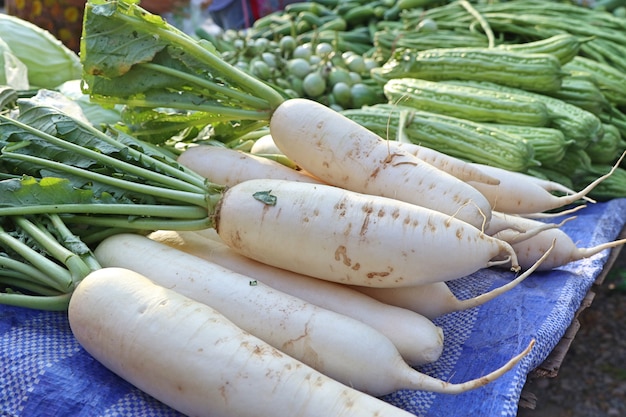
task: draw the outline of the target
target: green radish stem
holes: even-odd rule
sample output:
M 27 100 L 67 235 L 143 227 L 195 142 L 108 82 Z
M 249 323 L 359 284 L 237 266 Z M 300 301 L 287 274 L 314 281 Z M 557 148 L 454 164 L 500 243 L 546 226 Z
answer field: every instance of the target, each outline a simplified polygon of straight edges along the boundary
M 59 216 L 52 214 L 34 216 L 9 216 L 0 218 L 0 283 L 2 287 L 0 294 L 0 303 L 3 304 L 43 310 L 62 311 L 66 310 L 73 290 L 83 277 L 100 267 L 88 248 L 67 228 Z

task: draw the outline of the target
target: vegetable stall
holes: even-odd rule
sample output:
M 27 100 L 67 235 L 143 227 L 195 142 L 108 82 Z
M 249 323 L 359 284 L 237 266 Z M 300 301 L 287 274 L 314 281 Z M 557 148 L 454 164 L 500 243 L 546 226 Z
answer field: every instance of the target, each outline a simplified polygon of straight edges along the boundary
M 89 0 L 85 6 L 80 54 L 75 54 L 48 33 L 22 20 L 0 14 L 4 70 L 0 95 L 0 284 L 2 413 L 27 416 L 37 413 L 72 415 L 356 415 L 516 415 L 527 375 L 542 364 L 565 334 L 593 283 L 610 265 L 609 252 L 625 243 L 618 239 L 626 221 L 624 54 L 626 21 L 618 8 L 608 11 L 564 3 L 521 0 L 500 3 L 330 0 L 294 4 L 258 20 L 248 31 L 186 34 L 134 1 Z M 34 62 L 25 42 L 52 57 Z M 603 24 L 590 34 L 589 19 Z

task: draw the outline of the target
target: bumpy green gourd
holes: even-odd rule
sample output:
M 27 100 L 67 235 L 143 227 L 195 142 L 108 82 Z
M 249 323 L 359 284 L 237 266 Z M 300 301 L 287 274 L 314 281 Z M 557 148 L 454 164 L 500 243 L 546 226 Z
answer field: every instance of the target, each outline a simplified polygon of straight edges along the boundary
M 534 157 L 534 151 L 531 145 L 522 137 L 475 122 L 434 113 L 419 111 L 409 107 L 386 104 L 377 105 L 343 111 L 344 115 L 384 138 L 395 140 L 403 137 L 409 141 L 461 159 L 494 166 L 513 171 L 526 171 L 529 167 L 540 165 Z
M 612 103 L 618 105 L 622 105 L 626 104 L 626 74 L 610 65 L 587 58 L 581 56 L 577 56 L 564 66 L 563 70 L 574 72 L 582 72 L 590 74 L 601 89 L 608 100 Z
M 418 51 L 407 49 L 398 49 L 382 67 L 372 70 L 372 77 L 384 82 L 394 78 L 419 78 L 433 81 L 448 80 L 466 80 L 495 82 L 505 85 L 531 91 L 548 92 L 556 91 L 560 88 L 563 75 L 560 62 L 556 57 L 550 54 L 533 54 L 521 53 L 495 48 L 440 48 Z
M 532 126 L 546 126 L 549 122 L 549 116 L 547 108 L 542 102 L 528 100 L 525 96 L 521 96 L 510 93 L 467 86 L 460 86 L 412 78 L 401 78 L 388 81 L 384 87 L 384 93 L 389 102 L 411 107 L 421 110 L 479 122 L 494 122 L 499 123 Z
M 563 79 L 561 89 L 549 95 L 586 110 L 598 116 L 610 108 L 610 104 L 603 92 L 597 84 L 594 77 L 588 74 L 579 72 L 575 72 Z
M 543 39 L 530 42 L 510 44 L 501 44 L 496 47 L 499 49 L 503 49 L 508 51 L 528 53 L 541 53 L 550 54 L 556 57 L 562 65 L 566 64 L 578 55 L 582 44 L 593 38 L 587 38 L 583 39 L 570 33 L 562 33 Z
M 575 141 L 571 146 L 581 149 L 585 149 L 590 143 L 600 140 L 604 132 L 604 128 L 601 120 L 595 115 L 588 111 L 559 99 L 547 95 L 516 88 L 508 87 L 500 84 L 484 82 L 450 81 L 449 83 L 457 85 L 467 85 L 499 91 L 509 92 L 527 96 L 529 99 L 542 102 L 547 106 L 550 117 L 550 122 L 548 127 L 553 127 L 562 131 L 566 139 Z
M 574 141 L 566 139 L 564 134 L 559 130 L 554 128 L 496 124 L 487 124 L 487 126 L 499 129 L 511 134 L 517 135 L 525 139 L 531 145 L 534 150 L 535 159 L 539 161 L 543 165 L 550 166 L 559 162 L 564 156 L 568 147 Z
M 604 136 L 597 142 L 590 144 L 585 150 L 594 164 L 613 164 L 616 160 L 626 149 L 626 143 L 623 141 L 618 128 L 611 124 L 604 124 Z

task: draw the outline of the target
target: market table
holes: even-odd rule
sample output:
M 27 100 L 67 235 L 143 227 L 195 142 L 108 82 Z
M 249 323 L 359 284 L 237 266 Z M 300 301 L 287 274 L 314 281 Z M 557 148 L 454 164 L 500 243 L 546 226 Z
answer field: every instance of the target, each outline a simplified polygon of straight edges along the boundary
M 609 260 L 610 250 L 548 272 L 535 273 L 510 292 L 482 306 L 446 315 L 435 321 L 444 328 L 445 346 L 441 359 L 419 370 L 444 380 L 459 382 L 479 377 L 500 366 L 527 346 L 531 339 L 536 339 L 536 346 L 515 368 L 493 383 L 473 391 L 456 395 L 437 394 L 403 389 L 382 398 L 419 416 L 516 416 L 522 390 L 529 373 L 539 369 L 563 338 L 597 278 L 602 274 Z M 0 415 L 16 417 L 43 416 L 107 416 L 160 417 L 181 415 L 136 389 L 103 367 L 80 347 L 69 330 L 66 314 L 57 312 L 42 312 L 0 305 Z M 617 239 L 626 222 L 626 199 L 616 199 L 608 202 L 593 204 L 576 213 L 577 218 L 562 227 L 580 247 L 592 246 Z M 514 276 L 512 272 L 489 268 L 450 283 L 451 288 L 459 298 L 471 297 L 507 282 Z

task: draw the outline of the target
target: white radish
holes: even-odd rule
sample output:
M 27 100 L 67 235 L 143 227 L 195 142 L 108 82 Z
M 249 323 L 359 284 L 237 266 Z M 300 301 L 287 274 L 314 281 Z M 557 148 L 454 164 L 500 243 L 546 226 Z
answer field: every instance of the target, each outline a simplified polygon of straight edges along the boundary
M 398 149 L 390 151 L 389 143 L 364 127 L 326 106 L 303 99 L 290 99 L 276 108 L 270 121 L 270 133 L 279 149 L 299 166 L 326 183 L 361 193 L 388 197 L 433 209 L 462 220 L 480 229 L 489 222 L 491 207 L 485 197 L 469 184 L 422 161 L 408 152 Z
M 581 248 L 562 230 L 558 228 L 551 228 L 542 231 L 534 236 L 520 241 L 516 241 L 518 232 L 514 230 L 504 230 L 495 234 L 499 238 L 513 242 L 512 245 L 518 256 L 519 263 L 523 267 L 533 264 L 541 256 L 541 251 L 544 250 L 554 242 L 554 248 L 546 259 L 537 270 L 548 270 L 562 266 L 575 261 L 590 257 L 605 250 L 622 245 L 626 243 L 626 239 L 609 242 L 588 248 Z M 540 226 L 541 221 L 517 216 L 510 216 L 509 222 L 514 222 L 527 229 Z
M 463 181 L 467 182 L 471 181 L 478 182 L 490 185 L 496 185 L 500 182 L 498 179 L 488 175 L 476 165 L 448 155 L 430 148 L 407 142 L 389 141 L 389 146 L 395 149 L 402 149 L 441 170 L 446 172 Z
M 486 235 L 476 228 L 458 219 L 439 212 L 393 199 L 350 192 L 337 187 L 289 181 L 263 179 L 247 181 L 232 187 L 225 192 L 216 221 L 216 229 L 221 239 L 230 247 L 243 255 L 264 263 L 314 277 L 347 284 L 377 287 L 396 287 L 417 285 L 460 278 L 487 267 L 509 263 L 516 270 L 516 254 L 509 244 Z
M 484 232 L 489 235 L 493 236 L 502 231 L 507 230 L 515 232 L 515 238 L 511 237 L 513 233 L 507 233 L 509 239 L 505 241 L 511 244 L 533 236 L 544 230 L 559 227 L 568 220 L 565 220 L 559 224 L 542 222 L 536 222 L 523 224 L 517 221 L 518 216 L 506 214 L 494 211 L 492 213 L 492 220 L 489 226 Z M 530 226 L 530 230 L 526 228 Z
M 536 270 L 535 265 L 506 284 L 470 299 L 458 300 L 445 282 L 439 282 L 408 287 L 392 288 L 380 288 L 357 286 L 349 287 L 328 282 L 328 286 L 322 285 L 325 281 L 266 265 L 240 255 L 225 246 L 212 228 L 193 232 L 158 231 L 150 234 L 151 238 L 249 276 L 257 277 L 269 285 L 310 302 L 366 322 L 391 339 L 407 362 L 415 364 L 424 359 L 420 356 L 410 359 L 416 355 L 415 348 L 419 342 L 412 339 L 416 328 L 425 328 L 414 319 L 406 316 L 406 311 L 411 311 L 430 319 L 449 313 L 479 306 L 503 294 L 516 286 Z M 354 291 L 370 296 L 363 300 L 353 297 Z M 378 305 L 370 305 L 372 298 L 383 303 Z M 390 307 L 401 307 L 400 311 L 390 310 Z M 352 294 L 345 293 L 351 289 Z
M 147 277 L 156 283 L 217 309 L 238 326 L 282 351 L 325 374 L 364 392 L 376 395 L 384 395 L 401 388 L 414 388 L 408 380 L 397 379 L 393 373 L 382 369 L 403 369 L 408 366 L 390 340 L 371 327 L 355 319 L 315 306 L 300 299 L 269 287 L 261 281 L 236 273 L 205 260 L 135 234 L 111 236 L 98 246 L 95 253 L 103 267 L 118 267 L 130 269 Z M 422 334 L 424 338 L 434 338 L 416 347 L 416 352 L 420 347 L 433 348 L 431 352 L 423 352 L 423 358 L 437 359 L 442 353 L 441 332 L 428 325 Z M 375 367 L 369 362 L 375 357 L 377 362 Z
M 410 287 L 396 288 L 352 287 L 382 302 L 404 308 L 421 314 L 431 319 L 450 313 L 476 307 L 483 304 L 508 291 L 515 287 L 540 267 L 554 249 L 555 242 L 553 242 L 524 273 L 507 283 L 480 295 L 466 299 L 458 299 L 445 282 L 441 282 Z
M 279 392 L 284 403 L 298 402 L 288 407 L 295 407 L 295 415 L 315 415 L 296 411 L 301 407 L 316 406 L 311 397 L 300 397 L 299 387 L 307 380 L 306 373 L 303 381 L 290 374 L 295 369 L 303 369 L 320 384 L 327 380 L 305 365 L 291 358 L 291 363 L 282 365 L 280 370 L 273 368 L 271 358 L 285 358 L 285 354 L 245 332 L 224 316 L 216 316 L 211 307 L 173 290 L 161 286 L 139 273 L 123 268 L 103 268 L 88 276 L 77 288 L 69 307 L 70 324 L 77 339 L 86 350 L 108 367 L 142 389 L 169 404 L 175 400 L 172 396 L 196 392 L 190 399 L 205 401 L 198 397 L 227 395 L 246 387 L 252 390 L 253 403 L 272 400 Z M 405 388 L 451 394 L 456 394 L 481 387 L 498 378 L 518 363 L 535 345 L 532 339 L 527 348 L 496 370 L 477 379 L 455 384 L 440 380 L 419 372 L 407 365 L 399 356 L 392 363 L 380 358 L 386 356 L 385 350 L 378 351 L 364 363 L 349 372 L 354 375 L 372 374 L 368 378 L 378 379 L 369 383 L 381 389 L 372 395 L 381 395 Z M 245 363 L 254 363 L 259 358 L 263 366 L 254 372 L 245 370 Z M 248 411 L 247 406 L 240 410 L 246 415 L 258 416 L 256 407 Z M 364 344 L 368 342 L 366 335 L 353 339 L 353 344 Z M 224 407 L 240 407 L 223 397 Z M 222 333 L 223 322 L 236 333 Z M 272 383 L 280 384 L 265 392 L 265 385 Z M 340 347 L 331 348 L 331 352 L 341 356 Z M 147 389 L 155 385 L 161 389 L 156 392 Z M 281 388 L 282 384 L 293 385 L 292 389 Z M 278 327 L 281 323 L 266 323 L 271 327 Z M 212 374 L 218 374 L 217 386 Z M 210 391 L 205 383 L 217 388 Z M 257 380 L 262 375 L 270 381 Z M 175 366 L 184 363 L 180 372 Z M 311 395 L 311 389 L 305 389 L 306 394 Z M 198 384 L 206 388 L 196 390 Z M 279 416 L 287 412 L 282 409 Z
M 402 149 L 414 155 L 423 161 L 464 181 L 475 181 L 493 185 L 497 185 L 499 181 L 495 178 L 488 176 L 477 167 L 467 162 L 430 148 L 418 145 L 410 142 L 396 141 L 387 141 L 388 146 Z M 251 148 L 250 152 L 254 154 L 283 154 L 274 142 L 270 133 L 257 139 Z
M 500 181 L 499 185 L 488 185 L 483 183 L 470 181 L 469 183 L 482 193 L 489 201 L 494 211 L 515 214 L 529 214 L 538 213 L 559 208 L 576 202 L 581 199 L 585 199 L 588 193 L 592 191 L 595 187 L 611 175 L 619 165 L 624 155 L 618 161 L 608 173 L 599 177 L 582 190 L 578 192 L 573 192 L 566 187 L 555 182 L 542 180 L 523 173 L 509 171 L 499 168 L 478 164 L 474 164 L 482 171 Z M 553 194 L 554 190 L 566 194 L 561 196 Z
M 215 183 L 227 186 L 232 186 L 240 182 L 251 179 L 271 178 L 295 181 L 304 181 L 314 183 L 320 183 L 320 181 L 302 172 L 288 167 L 270 159 L 231 149 L 205 145 L 199 145 L 186 149 L 178 158 L 178 162 L 191 170 Z
M 409 310 L 382 303 L 347 286 L 314 278 L 264 264 L 238 254 L 218 240 L 218 234 L 186 231 L 157 231 L 150 234 L 149 238 L 260 281 L 278 290 L 297 297 L 316 305 L 356 319 L 369 325 L 390 339 L 396 347 L 405 361 L 413 366 L 436 361 L 443 350 L 443 330 L 423 316 Z
M 273 140 L 271 134 L 267 134 L 262 136 L 255 141 L 250 150 L 250 153 L 255 154 L 283 154 L 280 150 L 276 145 Z
M 258 338 L 242 330 L 213 308 L 155 284 L 145 277 L 132 271 L 118 268 L 104 268 L 91 273 L 75 289 L 69 305 L 69 322 L 73 333 L 83 348 L 106 367 L 141 390 L 185 415 L 203 417 L 275 417 L 280 415 L 306 417 L 334 416 L 351 417 L 411 417 L 409 413 L 338 382 L 279 351 Z

